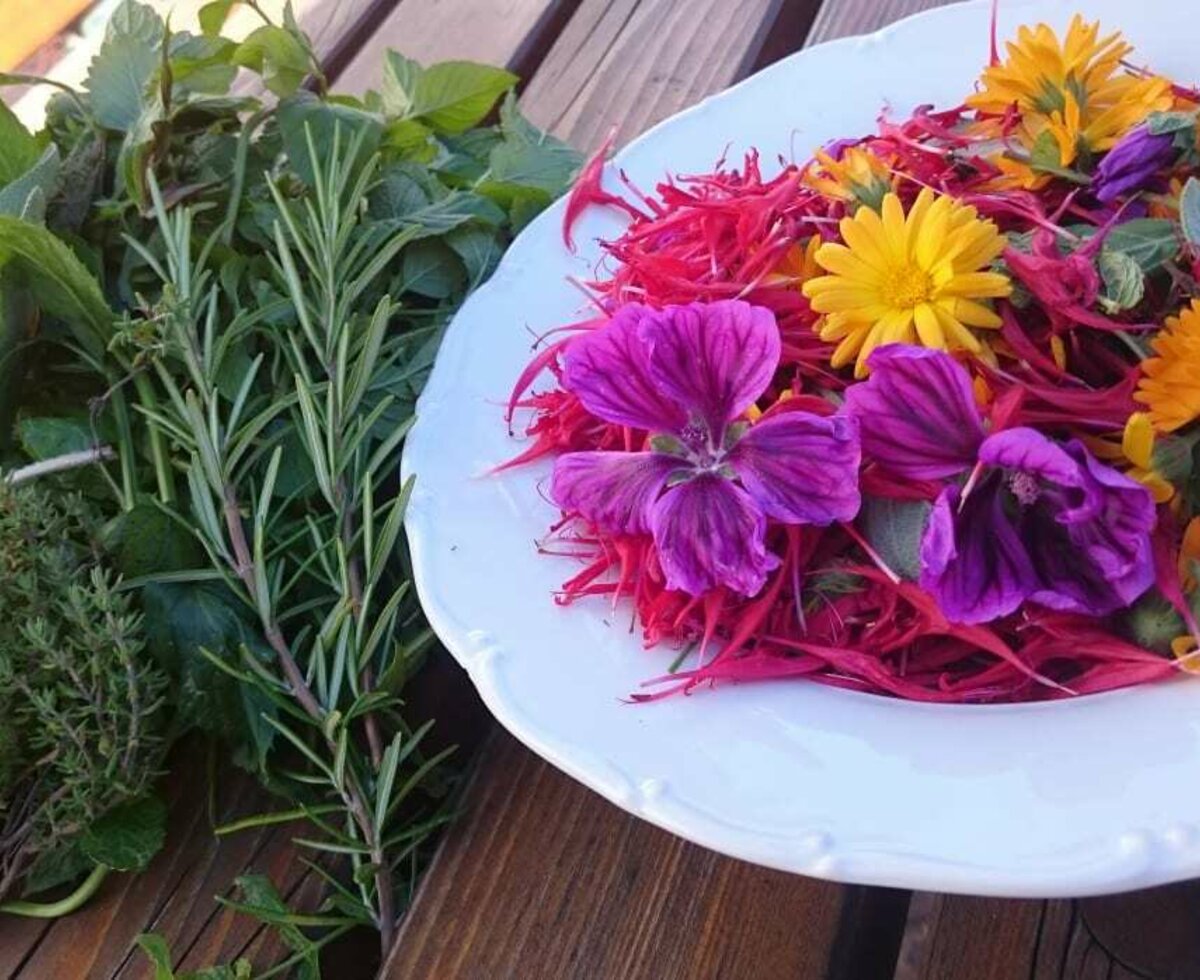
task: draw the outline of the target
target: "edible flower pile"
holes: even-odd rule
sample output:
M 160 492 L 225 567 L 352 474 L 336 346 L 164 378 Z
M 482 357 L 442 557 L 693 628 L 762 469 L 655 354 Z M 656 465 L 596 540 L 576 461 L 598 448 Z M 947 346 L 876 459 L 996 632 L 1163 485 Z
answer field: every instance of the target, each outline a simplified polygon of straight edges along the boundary
M 635 698 L 656 698 L 704 683 L 791 677 L 918 700 L 953 702 L 1027 701 L 1092 693 L 1200 670 L 1196 559 L 1200 559 L 1200 472 L 1194 464 L 1200 433 L 1200 92 L 1135 66 L 1128 43 L 1077 16 L 1062 37 L 1045 25 L 1024 28 L 994 56 L 961 106 L 944 110 L 922 105 L 903 121 L 882 115 L 876 134 L 827 143 L 806 164 L 783 163 L 772 177 L 752 151 L 739 167 L 667 180 L 648 196 L 626 182 L 620 195 L 602 188 L 603 152 L 584 169 L 566 209 L 565 240 L 582 209 L 597 205 L 622 209 L 631 221 L 616 240 L 604 242 L 604 274 L 585 284 L 598 315 L 552 334 L 514 385 L 508 416 L 520 414 L 530 443 L 508 466 L 553 457 L 546 494 L 562 513 L 541 548 L 583 562 L 558 595 L 563 604 L 598 596 L 631 601 L 647 645 L 669 645 L 680 655 Z

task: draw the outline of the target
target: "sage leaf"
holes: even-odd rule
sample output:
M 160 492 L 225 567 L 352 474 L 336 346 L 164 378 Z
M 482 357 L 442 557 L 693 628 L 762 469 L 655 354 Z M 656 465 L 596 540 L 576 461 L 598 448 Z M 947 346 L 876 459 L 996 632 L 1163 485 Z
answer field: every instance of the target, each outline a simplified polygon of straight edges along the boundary
M 861 514 L 864 535 L 888 566 L 904 579 L 915 580 L 920 572 L 920 545 L 932 507 L 927 501 L 914 501 L 875 497 L 864 497 Z
M 15 180 L 34 166 L 39 156 L 39 146 L 33 135 L 29 132 L 6 104 L 0 102 L 0 184 L 7 184 Z
M 1189 177 L 1183 189 L 1180 199 L 1180 223 L 1186 240 L 1192 245 L 1200 245 L 1200 181 L 1195 177 Z

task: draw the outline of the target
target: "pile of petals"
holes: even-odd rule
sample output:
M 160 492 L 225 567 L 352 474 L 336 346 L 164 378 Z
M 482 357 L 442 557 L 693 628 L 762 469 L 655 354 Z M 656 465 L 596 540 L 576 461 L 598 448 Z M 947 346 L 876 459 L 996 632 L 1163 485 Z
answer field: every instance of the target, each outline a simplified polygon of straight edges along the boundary
M 651 699 L 715 682 L 795 678 L 924 701 L 995 702 L 1069 697 L 1166 678 L 1200 668 L 1196 561 L 1200 558 L 1200 259 L 1200 92 L 1140 68 L 1123 38 L 1077 16 L 1061 38 L 1047 25 L 1023 28 L 985 66 L 973 92 L 955 109 L 919 108 L 904 120 L 881 116 L 877 134 L 827 143 L 807 163 L 766 165 L 752 152 L 736 167 L 668 179 L 647 195 L 625 181 L 619 194 L 603 188 L 603 151 L 585 168 L 568 203 L 564 235 L 586 207 L 617 207 L 631 218 L 586 287 L 596 315 L 545 337 L 513 389 L 508 416 L 519 420 L 529 442 L 508 466 L 553 458 L 546 494 L 562 513 L 540 546 L 580 563 L 557 597 L 564 605 L 588 598 L 628 607 L 648 646 L 668 648 L 640 698 Z

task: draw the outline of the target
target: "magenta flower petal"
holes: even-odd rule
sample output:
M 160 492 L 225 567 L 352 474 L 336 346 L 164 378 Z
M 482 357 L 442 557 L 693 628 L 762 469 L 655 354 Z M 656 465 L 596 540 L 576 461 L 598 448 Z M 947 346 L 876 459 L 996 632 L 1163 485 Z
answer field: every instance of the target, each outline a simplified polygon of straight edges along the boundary
M 823 525 L 850 520 L 857 514 L 861 501 L 858 485 L 860 454 L 858 435 L 853 421 L 843 416 L 822 417 L 808 412 L 790 411 L 756 422 L 732 449 L 726 458 L 747 490 L 767 516 L 787 523 Z
M 699 596 L 719 584 L 748 596 L 756 594 L 763 586 L 770 571 L 780 564 L 778 557 L 766 551 L 764 539 L 766 521 L 764 515 L 749 494 L 731 481 L 713 473 L 705 473 L 669 489 L 654 506 L 651 522 L 661 564 L 666 576 L 668 587 Z
M 917 480 L 938 480 L 963 472 L 974 464 L 984 433 L 967 371 L 945 352 L 913 346 L 892 344 L 878 348 L 869 356 L 870 379 L 851 386 L 846 393 L 846 412 L 858 422 L 863 453 L 897 476 Z
M 706 424 L 711 447 L 720 447 L 726 426 L 744 412 L 760 396 L 770 382 L 780 360 L 781 342 L 774 315 L 767 309 L 734 299 L 666 308 L 643 322 L 642 335 L 650 347 L 650 370 L 660 389 L 687 409 L 690 421 L 699 420 Z
M 1078 464 L 1064 448 L 1034 429 L 1023 427 L 1015 427 L 988 436 L 979 447 L 978 458 L 983 463 L 1025 473 L 1031 477 L 1049 481 L 1062 486 L 1078 486 L 1082 480 Z
M 650 530 L 652 510 L 670 475 L 681 467 L 681 460 L 670 456 L 651 452 L 626 453 L 596 451 L 565 454 L 556 460 L 550 486 L 550 496 L 559 507 L 568 512 L 576 512 L 591 523 L 617 533 L 645 533 Z
M 1131 604 L 1155 582 L 1151 538 L 1156 519 L 1155 506 L 1146 488 L 1094 458 L 1082 444 L 1074 440 L 1063 448 L 1077 466 L 1074 482 L 1062 486 L 1044 485 L 1038 504 L 1024 511 L 1022 532 L 1039 578 L 1039 587 L 1030 596 L 1030 600 L 1058 609 L 1100 616 Z
M 566 348 L 562 381 L 564 387 L 578 397 L 589 413 L 605 421 L 638 429 L 659 432 L 676 432 L 688 421 L 685 411 L 665 393 L 650 372 L 648 347 L 642 338 L 642 325 L 655 314 L 640 304 L 630 304 L 621 308 L 608 323 L 574 339 Z
M 921 586 L 935 598 L 940 608 L 950 621 L 969 624 L 985 622 L 1015 611 L 1036 584 L 1030 568 L 1030 559 L 1013 523 L 1005 514 L 1001 475 L 993 474 L 971 492 L 959 512 L 959 489 L 947 486 L 939 496 L 931 513 L 921 545 Z

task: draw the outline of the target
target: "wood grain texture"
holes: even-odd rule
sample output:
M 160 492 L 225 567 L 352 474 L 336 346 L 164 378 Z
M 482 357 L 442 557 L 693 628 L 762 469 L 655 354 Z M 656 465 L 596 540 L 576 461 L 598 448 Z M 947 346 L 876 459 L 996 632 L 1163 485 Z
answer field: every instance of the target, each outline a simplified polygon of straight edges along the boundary
M 1166 980 L 1196 980 L 1200 975 L 1200 933 L 1195 926 L 1200 883 L 1192 882 L 1121 895 L 1081 900 L 1024 901 L 920 894 L 913 897 L 894 980 Z
M 229 893 L 237 876 L 249 873 L 268 874 L 284 894 L 313 902 L 320 882 L 300 861 L 291 841 L 296 825 L 249 831 L 218 839 L 211 832 L 203 758 L 191 751 L 173 762 L 174 777 L 168 780 L 169 819 L 166 845 L 143 874 L 110 874 L 97 897 L 77 913 L 54 922 L 31 925 L 31 921 L 0 915 L 0 976 L 18 980 L 148 980 L 153 974 L 146 959 L 135 946 L 136 936 L 145 931 L 160 932 L 168 941 L 178 964 L 193 969 L 245 955 L 260 968 L 281 960 L 286 954 L 275 933 L 263 929 L 257 922 L 217 905 L 214 897 Z M 220 778 L 215 817 L 220 821 L 270 809 L 273 804 L 248 775 L 229 771 Z
M 465 794 L 464 812 L 444 842 L 403 925 L 394 956 L 381 975 L 390 980 L 506 980 L 647 980 L 752 977 L 758 980 L 827 978 L 835 936 L 852 936 L 857 929 L 843 921 L 851 890 L 730 860 L 668 834 L 620 810 L 528 752 L 506 733 L 496 730 L 486 744 Z M 844 980 L 872 980 L 858 969 Z
M 587 152 L 599 146 L 612 126 L 616 125 L 618 146 L 660 120 L 739 80 L 753 67 L 781 7 L 781 0 L 618 0 L 584 0 L 530 82 L 522 101 L 523 110 L 534 122 Z
M 532 72 L 550 38 L 574 8 L 578 0 L 402 0 L 389 16 L 381 20 L 337 78 L 337 90 L 355 94 L 379 86 L 385 53 L 391 47 L 426 64 L 446 60 L 472 60 L 508 67 L 521 75 Z
M 953 0 L 825 0 L 813 24 L 807 40 L 810 45 L 840 37 L 872 32 L 897 20 L 921 11 L 945 5 Z

